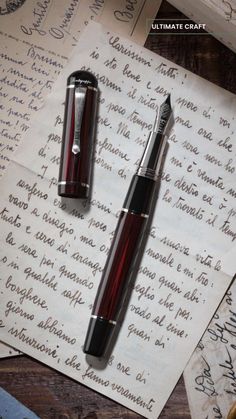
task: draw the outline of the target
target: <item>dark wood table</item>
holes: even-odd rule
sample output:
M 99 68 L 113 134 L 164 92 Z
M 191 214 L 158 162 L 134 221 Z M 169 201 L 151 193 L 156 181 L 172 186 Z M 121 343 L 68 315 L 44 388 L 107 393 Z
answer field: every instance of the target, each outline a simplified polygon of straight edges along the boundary
M 26 356 L 0 360 L 0 385 L 43 419 L 137 419 L 142 417 L 131 411 L 61 374 Z M 149 49 L 218 85 L 236 94 L 236 55 L 220 43 L 210 35 L 149 35 L 145 45 Z M 164 419 L 191 419 L 184 384 L 182 376 L 166 405 L 160 417 Z M 183 18 L 184 16 L 164 0 L 157 18 Z

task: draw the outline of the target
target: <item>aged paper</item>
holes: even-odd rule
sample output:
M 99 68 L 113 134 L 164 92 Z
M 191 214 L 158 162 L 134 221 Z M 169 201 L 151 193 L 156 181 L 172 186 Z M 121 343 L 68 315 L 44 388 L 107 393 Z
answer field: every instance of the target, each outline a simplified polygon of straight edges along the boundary
M 236 1 L 234 0 L 203 0 L 204 3 L 210 7 L 211 7 L 219 12 L 224 19 L 229 22 L 236 24 Z
M 229 411 L 236 398 L 236 313 L 235 309 L 236 305 L 236 282 L 234 282 L 226 294 L 219 308 L 215 314 L 207 329 L 192 356 L 185 370 L 184 375 L 192 419 L 203 419 L 207 418 L 211 419 L 222 418 L 226 418 Z
M 93 23 L 83 34 L 73 56 L 55 84 L 46 106 L 41 110 L 24 140 L 24 145 L 12 162 L 1 184 L 2 198 L 0 213 L 3 237 L 0 258 L 2 264 L 0 318 L 2 323 L 1 334 L 3 340 L 49 365 L 149 418 L 157 418 L 228 286 L 234 273 L 235 243 L 235 147 L 232 138 L 235 128 L 235 96 L 207 82 L 164 59 Z M 170 91 L 176 121 L 170 136 L 155 213 L 146 246 L 125 318 L 108 364 L 84 356 L 82 349 L 92 305 L 119 212 L 132 175 L 142 154 L 148 133 L 152 127 L 158 107 Z M 75 70 L 83 58 L 83 69 L 92 70 L 99 80 L 100 95 L 93 191 L 91 199 L 86 201 L 62 200 L 57 196 L 57 182 L 66 80 L 68 74 Z
M 10 160 L 30 126 L 32 116 L 43 106 L 45 98 L 51 90 L 54 81 L 67 61 L 68 55 L 76 44 L 82 30 L 90 20 L 98 20 L 102 17 L 102 23 L 106 24 L 116 13 L 117 2 L 115 4 L 105 0 L 67 0 L 63 1 L 47 0 L 43 2 L 18 0 L 20 1 L 9 4 L 3 1 L 0 6 L 0 39 L 1 43 L 0 90 L 0 176 L 3 175 Z M 147 0 L 131 7 L 124 2 L 119 3 L 119 13 L 123 10 L 129 22 L 119 28 L 120 32 L 140 43 L 144 43 L 149 30 L 144 23 L 146 18 L 155 17 L 160 2 Z M 12 350 L 0 345 L 0 357 Z
M 159 9 L 162 0 L 138 0 L 134 1 L 124 0 L 116 1 L 118 0 L 109 0 L 104 7 L 99 21 L 106 26 L 124 36 L 141 45 L 143 45 L 149 32 L 152 20 L 156 15 Z
M 21 0 L 15 3 L 15 7 L 7 5 L 5 7 L 1 6 L 0 15 L 1 63 L 0 70 L 0 96 L 1 100 L 0 107 L 1 112 L 0 125 L 0 176 L 4 173 L 10 159 L 30 126 L 32 117 L 43 105 L 45 98 L 52 88 L 53 83 L 66 63 L 69 55 L 76 44 L 80 34 L 89 21 L 99 19 L 106 1 L 90 0 L 68 0 L 62 1 L 48 0 L 41 2 L 34 0 L 30 2 Z
M 4 173 L 8 163 L 24 135 L 29 128 L 32 115 L 42 107 L 46 96 L 51 90 L 54 81 L 67 61 L 68 56 L 77 42 L 82 29 L 86 26 L 90 20 L 98 20 L 102 17 L 102 24 L 111 23 L 114 27 L 113 17 L 123 13 L 129 21 L 119 27 L 119 31 L 132 39 L 144 43 L 148 33 L 148 29 L 145 23 L 147 19 L 154 18 L 159 7 L 160 1 L 152 2 L 148 1 L 126 4 L 127 2 L 113 2 L 102 0 L 67 0 L 59 2 L 52 0 L 47 0 L 42 3 L 35 0 L 28 2 L 22 0 L 10 5 L 0 6 L 0 37 L 2 50 L 1 55 L 0 78 L 0 96 L 1 100 L 0 107 L 1 112 L 0 125 L 0 176 Z
M 9 5 L 3 0 L 1 3 L 6 3 L 5 10 L 1 4 L 0 15 L 1 31 L 7 34 L 17 41 L 19 39 L 47 50 L 56 53 L 68 55 L 72 45 L 76 45 L 81 32 L 91 19 L 94 20 L 98 19 L 107 0 L 65 0 L 61 1 L 53 0 L 45 0 L 42 2 L 35 0 L 18 0 L 14 8 L 10 3 Z
M 106 24 L 116 12 L 116 4 L 134 17 L 123 28 L 121 24 L 120 31 L 131 37 L 135 35 L 135 39 L 144 42 L 148 33 L 148 29 L 144 23 L 147 18 L 154 17 L 160 2 L 152 2 L 152 8 L 149 0 L 134 6 L 134 10 L 130 11 L 129 6 L 122 3 L 113 4 L 109 1 L 101 0 L 78 0 L 58 2 L 54 0 L 48 0 L 42 3 L 35 0 L 27 3 L 22 0 L 17 3 L 18 7 L 8 9 L 1 6 L 0 13 L 0 38 L 2 47 L 0 73 L 0 96 L 1 100 L 0 107 L 1 114 L 0 123 L 0 176 L 4 173 L 8 163 L 23 137 L 29 128 L 32 115 L 42 107 L 46 96 L 51 90 L 54 81 L 67 61 L 68 55 L 76 44 L 81 30 L 87 25 L 89 20 L 99 20 L 103 9 L 102 22 Z
M 0 122 L 0 176 L 3 175 L 12 156 L 30 126 L 32 115 L 42 107 L 46 96 L 50 91 L 54 81 L 67 61 L 67 55 L 76 43 L 79 35 L 90 19 L 98 19 L 106 1 L 68 0 L 61 2 L 50 0 L 43 2 L 22 0 L 14 3 L 2 2 L 0 8 L 0 37 L 1 45 L 0 86 L 0 109 L 1 113 Z M 18 354 L 11 349 L 0 343 L 0 357 Z
M 0 13 L 1 31 L 9 33 L 15 38 L 24 40 L 60 54 L 62 53 L 62 45 L 63 43 L 66 56 L 69 53 L 68 48 L 77 43 L 80 33 L 90 20 L 98 21 L 102 24 L 111 26 L 124 36 L 142 45 L 145 43 L 149 30 L 150 20 L 155 18 L 162 0 L 64 0 L 60 1 L 54 0 L 44 0 L 42 3 L 37 0 L 32 0 L 28 1 L 22 0 L 17 0 L 15 7 L 11 4 L 7 7 L 7 2 L 2 0 L 2 3 L 6 3 L 6 7 L 0 6 Z M 9 25 L 11 28 L 11 32 L 9 32 Z
M 10 357 L 20 355 L 21 353 L 13 348 L 0 342 L 0 358 Z
M 207 25 L 206 30 L 231 49 L 236 52 L 236 0 L 200 0 L 196 1 L 192 0 L 169 0 L 167 1 L 180 10 L 191 19 L 199 23 L 204 23 Z

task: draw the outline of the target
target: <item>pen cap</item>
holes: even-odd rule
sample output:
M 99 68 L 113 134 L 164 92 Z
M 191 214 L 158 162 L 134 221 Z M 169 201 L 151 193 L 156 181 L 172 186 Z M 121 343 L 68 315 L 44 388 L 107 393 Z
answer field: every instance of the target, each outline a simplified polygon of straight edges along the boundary
M 97 99 L 97 79 L 90 72 L 84 71 L 75 71 L 67 78 L 67 86 L 64 117 L 59 175 L 58 184 L 58 195 L 73 198 L 88 198 L 90 191 L 92 167 L 92 163 L 94 144 L 94 140 L 96 121 Z

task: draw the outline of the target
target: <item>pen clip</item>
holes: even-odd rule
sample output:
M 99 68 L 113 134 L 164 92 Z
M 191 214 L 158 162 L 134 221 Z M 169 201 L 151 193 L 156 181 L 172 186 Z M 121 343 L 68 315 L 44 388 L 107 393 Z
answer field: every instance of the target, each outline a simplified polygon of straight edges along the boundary
M 80 145 L 81 141 L 80 140 L 83 114 L 84 110 L 86 95 L 86 90 L 88 90 L 84 87 L 79 86 L 75 88 L 75 92 L 74 119 L 74 138 L 72 148 L 72 153 L 77 154 L 80 152 Z

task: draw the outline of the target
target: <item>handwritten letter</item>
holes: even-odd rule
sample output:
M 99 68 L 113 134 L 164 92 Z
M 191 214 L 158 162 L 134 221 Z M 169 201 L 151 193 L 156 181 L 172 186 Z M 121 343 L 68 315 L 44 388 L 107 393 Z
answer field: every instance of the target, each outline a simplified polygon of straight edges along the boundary
M 58 3 L 53 0 L 41 3 L 34 0 L 30 2 L 18 2 L 15 7 L 1 6 L 0 14 L 1 28 L 0 35 L 2 50 L 1 54 L 0 79 L 0 109 L 1 113 L 0 124 L 0 176 L 3 175 L 13 154 L 30 126 L 32 117 L 43 105 L 45 97 L 51 90 L 54 81 L 67 61 L 66 55 L 76 43 L 82 29 L 90 19 L 97 19 L 102 11 L 105 1 L 98 2 L 88 1 L 67 1 Z M 0 343 L 0 357 L 18 354 L 12 348 Z
M 2 45 L 0 75 L 0 109 L 1 113 L 0 124 L 0 176 L 4 173 L 10 159 L 30 126 L 32 117 L 43 105 L 45 98 L 52 88 L 53 83 L 66 63 L 68 55 L 76 44 L 82 29 L 87 25 L 89 20 L 99 19 L 102 12 L 102 21 L 105 25 L 116 12 L 116 6 L 104 0 L 96 1 L 90 0 L 58 2 L 54 0 L 49 0 L 42 3 L 35 1 L 29 3 L 27 2 L 12 12 L 0 13 L 1 25 L 0 37 Z M 139 24 L 145 20 L 147 12 L 149 17 L 154 16 L 157 9 L 157 3 L 150 9 L 149 0 L 143 9 L 141 4 L 131 10 L 129 5 L 123 5 L 119 13 L 124 13 L 132 23 L 132 27 L 126 23 L 125 28 L 133 32 L 133 25 L 139 25 L 137 37 L 140 41 L 144 42 L 148 33 L 145 25 Z M 9 33 L 9 24 L 12 28 Z M 126 29 L 120 31 L 127 33 Z
M 72 4 L 69 0 L 59 3 L 54 0 L 47 0 L 43 4 L 34 0 L 30 3 L 26 2 L 14 10 L 10 9 L 1 15 L 1 29 L 0 36 L 2 48 L 0 74 L 0 97 L 1 101 L 0 108 L 1 113 L 0 124 L 0 176 L 4 173 L 9 161 L 31 124 L 32 116 L 43 106 L 45 98 L 51 90 L 53 83 L 66 63 L 68 55 L 77 42 L 81 30 L 87 25 L 89 20 L 99 18 L 105 2 L 81 1 L 75 0 Z M 11 28 L 9 32 L 9 24 Z
M 1 6 L 0 11 L 1 30 L 0 35 L 2 50 L 0 72 L 0 109 L 1 113 L 0 124 L 0 176 L 2 176 L 12 156 L 31 124 L 32 117 L 43 105 L 46 96 L 51 90 L 54 81 L 67 61 L 67 56 L 75 45 L 82 30 L 90 20 L 100 20 L 103 10 L 102 21 L 105 25 L 115 13 L 116 6 L 109 1 L 103 0 L 80 0 L 59 2 L 54 0 L 48 0 L 42 3 L 33 0 L 29 2 L 17 2 L 15 7 Z M 148 0 L 143 7 L 136 8 L 131 12 L 128 5 L 124 6 L 128 16 L 132 13 L 133 18 L 119 31 L 127 34 L 127 27 L 130 36 L 144 44 L 148 31 L 143 23 L 147 17 L 155 16 L 159 3 L 155 2 L 155 6 Z M 1 343 L 0 348 L 0 357 L 12 352 L 12 348 L 5 348 Z
M 191 413 L 193 419 L 205 419 L 207 416 L 209 419 L 226 418 L 231 406 L 236 398 L 236 313 L 235 309 L 236 305 L 236 282 L 234 282 L 226 294 L 223 301 L 215 314 L 204 335 L 198 345 L 185 370 L 184 375 Z
M 0 212 L 2 239 L 0 258 L 2 264 L 0 318 L 2 323 L 1 338 L 6 342 L 149 418 L 156 418 L 162 409 L 229 284 L 234 272 L 236 217 L 234 209 L 235 195 L 235 145 L 232 138 L 235 127 L 235 97 L 156 55 L 126 40 L 94 23 L 88 27 L 76 49 L 75 53 L 55 84 L 46 106 L 41 111 L 5 176 L 1 185 L 2 197 Z M 125 318 L 111 356 L 106 366 L 84 356 L 82 349 L 92 305 L 120 210 L 132 175 L 142 154 L 148 133 L 152 128 L 156 112 L 169 91 L 171 95 L 175 121 L 165 160 L 160 191 L 146 246 Z M 91 199 L 84 201 L 59 199 L 57 195 L 57 183 L 66 80 L 67 76 L 79 67 L 92 71 L 98 78 L 100 94 L 93 191 Z

